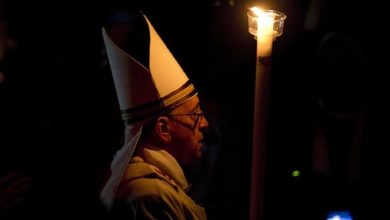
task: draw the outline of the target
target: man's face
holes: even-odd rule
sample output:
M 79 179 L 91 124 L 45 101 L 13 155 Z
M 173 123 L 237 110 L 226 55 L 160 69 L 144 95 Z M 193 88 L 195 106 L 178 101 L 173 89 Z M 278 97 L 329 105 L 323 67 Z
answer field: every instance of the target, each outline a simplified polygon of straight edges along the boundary
M 169 115 L 170 120 L 172 128 L 171 132 L 172 138 L 170 146 L 170 152 L 176 159 L 180 163 L 184 165 L 189 165 L 193 162 L 201 157 L 203 144 L 202 145 L 203 137 L 203 133 L 204 129 L 208 128 L 208 122 L 204 116 L 202 111 L 200 107 L 199 99 L 196 95 L 196 97 L 192 98 L 183 104 L 172 111 Z

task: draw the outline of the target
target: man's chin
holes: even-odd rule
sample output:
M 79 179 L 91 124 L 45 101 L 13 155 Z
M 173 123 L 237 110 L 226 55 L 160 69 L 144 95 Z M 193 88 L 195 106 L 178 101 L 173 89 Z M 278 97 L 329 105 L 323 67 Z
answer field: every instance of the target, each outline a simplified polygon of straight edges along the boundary
M 193 158 L 192 164 L 196 164 L 197 163 L 201 160 L 203 153 L 203 151 L 201 147 L 195 154 Z

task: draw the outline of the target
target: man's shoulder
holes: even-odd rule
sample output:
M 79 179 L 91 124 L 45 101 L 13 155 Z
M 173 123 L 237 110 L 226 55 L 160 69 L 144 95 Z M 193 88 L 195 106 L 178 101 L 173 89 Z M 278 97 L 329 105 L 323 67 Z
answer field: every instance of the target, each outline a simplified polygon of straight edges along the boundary
M 149 164 L 145 163 L 131 163 L 128 167 L 119 187 L 117 197 L 130 197 L 134 199 L 144 197 L 159 197 L 171 194 L 176 192 L 175 188 L 165 179 L 157 168 Z

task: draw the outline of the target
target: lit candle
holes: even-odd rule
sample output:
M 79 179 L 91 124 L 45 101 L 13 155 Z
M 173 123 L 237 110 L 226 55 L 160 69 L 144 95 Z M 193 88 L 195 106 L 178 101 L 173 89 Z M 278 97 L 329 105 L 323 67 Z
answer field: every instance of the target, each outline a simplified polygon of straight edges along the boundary
M 287 17 L 283 13 L 271 10 L 263 11 L 256 7 L 252 7 L 248 13 L 248 18 L 249 32 L 256 37 L 257 42 L 256 63 L 255 91 L 254 100 L 253 134 L 252 159 L 250 209 L 250 220 L 263 220 L 263 196 L 264 176 L 265 154 L 267 131 L 267 120 L 269 92 L 270 72 L 271 66 L 272 46 L 274 39 L 282 34 L 284 21 Z
M 254 7 L 249 10 L 252 10 L 257 16 L 257 36 L 256 34 L 257 42 L 257 57 L 267 57 L 271 56 L 272 50 L 272 46 L 274 35 L 274 29 L 273 31 L 274 23 L 274 15 L 271 13 L 265 12 L 260 9 L 256 7 Z
M 273 16 L 267 13 L 261 12 L 263 13 L 260 13 L 258 18 L 257 21 L 258 25 L 257 38 L 257 52 L 259 57 L 267 57 L 271 56 L 273 39 L 273 30 L 274 20 Z
M 262 219 L 262 215 L 263 209 L 262 205 L 264 178 L 264 173 L 266 140 L 268 101 L 269 85 L 271 62 L 272 47 L 274 35 L 273 34 L 274 18 L 272 14 L 273 13 L 265 12 L 255 7 L 250 9 L 256 16 L 257 28 L 256 35 L 257 45 L 256 68 L 255 90 L 254 105 L 253 132 L 252 163 L 251 184 L 250 219 L 255 220 Z

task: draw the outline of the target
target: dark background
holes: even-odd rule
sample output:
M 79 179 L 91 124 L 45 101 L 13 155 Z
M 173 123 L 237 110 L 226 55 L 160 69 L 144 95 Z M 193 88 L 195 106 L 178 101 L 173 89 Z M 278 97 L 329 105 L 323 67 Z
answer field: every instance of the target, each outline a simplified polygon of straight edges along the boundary
M 236 1 L 232 6 L 225 2 L 199 1 L 186 2 L 180 1 L 39 1 L 3 0 L 1 14 L 8 23 L 9 35 L 16 43 L 0 66 L 5 79 L 0 85 L 1 99 L 1 174 L 16 170 L 32 177 L 32 188 L 23 204 L 14 215 L 26 219 L 39 219 L 46 217 L 54 219 L 71 218 L 106 219 L 98 197 L 98 181 L 122 140 L 122 126 L 113 83 L 105 55 L 101 37 L 101 27 L 113 19 L 120 22 L 120 17 L 113 17 L 113 12 L 143 10 L 198 90 L 211 126 L 211 135 L 203 159 L 190 176 L 195 186 L 194 197 L 207 208 L 209 219 L 248 219 L 249 212 L 253 94 L 255 67 L 256 42 L 248 32 L 246 12 L 252 1 Z M 325 219 L 328 211 L 350 209 L 355 219 L 388 219 L 388 173 L 389 163 L 387 157 L 388 139 L 387 74 L 387 46 L 382 8 L 377 2 L 323 0 L 313 1 L 300 0 L 286 1 L 261 1 L 271 9 L 284 12 L 287 16 L 283 35 L 274 42 L 269 113 L 269 133 L 267 142 L 264 205 L 264 219 Z M 319 163 L 329 169 L 317 169 L 312 164 L 315 137 L 319 128 L 326 131 L 330 142 L 329 155 L 336 155 L 332 162 Z M 335 39 L 322 44 L 328 33 L 337 33 Z M 351 162 L 353 169 L 345 168 L 351 155 L 360 156 Z M 300 170 L 301 174 L 298 178 L 291 176 L 292 170 Z M 351 140 L 357 140 L 353 148 L 348 148 Z M 355 130 L 359 121 L 362 125 L 361 130 Z M 310 11 L 314 4 L 317 8 L 314 13 Z

